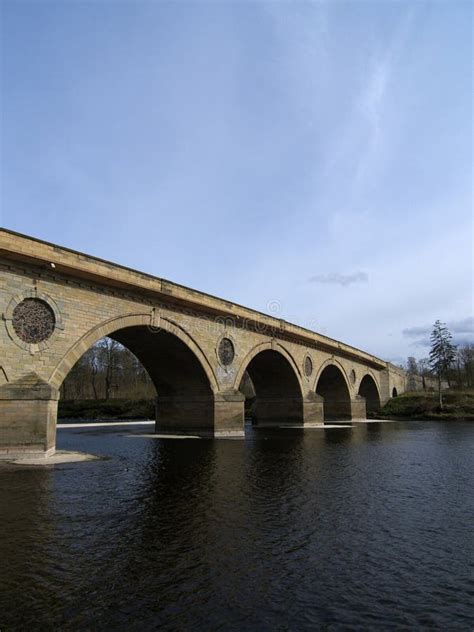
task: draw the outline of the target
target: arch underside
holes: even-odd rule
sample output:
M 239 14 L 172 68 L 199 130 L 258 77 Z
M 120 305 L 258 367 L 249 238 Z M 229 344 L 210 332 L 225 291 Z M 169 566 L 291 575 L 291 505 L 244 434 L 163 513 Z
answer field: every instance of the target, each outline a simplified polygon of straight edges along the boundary
M 381 406 L 380 397 L 378 389 L 375 380 L 368 373 L 362 380 L 359 387 L 359 395 L 365 398 L 366 405 L 366 409 L 367 413 L 373 413 L 379 410 Z
M 206 374 L 197 358 L 185 343 L 172 334 L 164 330 L 154 331 L 144 327 L 129 327 L 108 335 L 133 352 L 147 371 L 157 391 L 156 408 L 156 430 L 197 429 L 213 428 L 214 423 L 214 397 Z
M 255 401 L 252 408 L 252 421 L 259 425 L 301 424 L 303 420 L 303 400 L 300 385 L 294 370 L 287 359 L 278 351 L 268 349 L 260 352 L 252 358 L 247 366 L 246 371 L 250 377 L 255 393 Z
M 170 333 L 163 330 L 153 331 L 145 327 L 138 326 L 125 328 L 109 334 L 110 337 L 129 349 L 140 361 L 147 371 L 155 386 L 158 396 L 168 397 L 181 395 L 208 396 L 212 393 L 207 377 L 195 355 L 186 344 Z
M 330 364 L 324 368 L 318 380 L 316 388 L 316 393 L 322 397 L 324 401 L 324 421 L 346 420 L 350 420 L 352 417 L 350 392 L 342 372 L 336 365 Z
M 49 384 L 54 388 L 59 389 L 64 379 L 72 367 L 88 348 L 92 347 L 96 342 L 105 337 L 112 337 L 116 332 L 134 327 L 140 327 L 151 335 L 155 335 L 162 331 L 173 334 L 177 338 L 186 344 L 184 345 L 191 350 L 200 363 L 214 392 L 218 392 L 218 385 L 214 372 L 202 351 L 192 338 L 179 325 L 168 319 L 162 317 L 156 325 L 149 313 L 132 313 L 110 319 L 97 325 L 76 341 L 56 367 L 49 379 Z
M 146 370 L 156 389 L 156 426 L 158 430 L 177 429 L 208 429 L 214 426 L 214 395 L 207 375 L 201 363 L 187 344 L 175 335 L 164 329 L 154 329 L 141 325 L 135 325 L 108 332 L 108 337 L 118 342 L 134 354 Z

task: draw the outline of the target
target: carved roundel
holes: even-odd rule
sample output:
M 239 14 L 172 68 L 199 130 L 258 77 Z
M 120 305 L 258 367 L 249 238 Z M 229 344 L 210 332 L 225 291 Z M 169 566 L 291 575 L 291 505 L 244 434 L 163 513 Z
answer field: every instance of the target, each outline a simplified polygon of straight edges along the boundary
M 229 366 L 233 362 L 235 355 L 235 351 L 233 342 L 228 338 L 225 337 L 220 340 L 218 348 L 218 354 L 221 364 L 225 366 Z
M 308 354 L 305 358 L 304 363 L 304 372 L 307 377 L 310 377 L 313 371 L 313 363 L 311 358 Z
M 56 321 L 54 312 L 47 302 L 37 298 L 26 298 L 15 306 L 12 316 L 12 325 L 16 334 L 24 343 L 37 344 L 50 338 L 54 331 Z

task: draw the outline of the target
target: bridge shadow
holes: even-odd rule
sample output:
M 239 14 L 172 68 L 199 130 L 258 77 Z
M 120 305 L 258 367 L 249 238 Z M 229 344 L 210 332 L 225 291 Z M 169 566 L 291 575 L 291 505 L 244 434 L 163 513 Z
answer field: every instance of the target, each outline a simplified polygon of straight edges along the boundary
M 282 424 L 303 424 L 303 398 L 298 378 L 288 359 L 281 352 L 271 349 L 262 350 L 250 360 L 245 370 L 239 389 L 246 397 L 246 413 L 251 419 L 253 424 L 259 427 L 276 427 Z
M 324 401 L 324 421 L 343 421 L 352 419 L 350 392 L 345 378 L 340 368 L 333 364 L 329 364 L 323 370 L 318 379 L 316 386 L 316 393 L 322 397 Z

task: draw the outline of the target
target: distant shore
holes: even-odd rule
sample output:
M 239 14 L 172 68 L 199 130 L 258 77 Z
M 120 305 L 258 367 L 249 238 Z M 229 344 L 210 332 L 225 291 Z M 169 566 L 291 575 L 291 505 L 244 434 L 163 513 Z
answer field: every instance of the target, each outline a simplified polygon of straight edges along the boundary
M 374 411 L 372 417 L 385 419 L 414 420 L 461 420 L 474 421 L 474 390 L 448 391 L 443 393 L 443 410 L 439 409 L 438 393 L 433 391 L 419 391 L 406 393 L 389 400 L 380 411 Z M 110 400 L 61 400 L 59 404 L 58 417 L 59 421 L 70 420 L 104 421 L 111 420 L 128 421 L 149 420 L 155 418 L 155 400 L 108 399 Z
M 90 421 L 99 420 L 149 420 L 155 418 L 155 404 L 154 400 L 141 399 L 142 400 L 124 399 L 117 399 L 101 400 L 92 399 L 88 400 L 60 400 L 58 410 L 58 420 L 86 420 Z
M 130 421 L 146 420 L 155 419 L 155 400 L 143 399 L 136 400 L 132 399 L 82 399 L 80 400 L 60 400 L 58 408 L 58 421 L 65 421 L 75 420 L 94 421 L 98 420 L 105 421 L 109 420 Z M 249 400 L 247 410 L 250 411 L 250 405 L 252 400 Z
M 474 390 L 470 390 L 456 391 L 451 390 L 443 392 L 443 408 L 440 410 L 438 393 L 434 391 L 418 391 L 405 393 L 388 401 L 376 415 L 386 419 L 435 420 L 459 420 L 474 421 Z

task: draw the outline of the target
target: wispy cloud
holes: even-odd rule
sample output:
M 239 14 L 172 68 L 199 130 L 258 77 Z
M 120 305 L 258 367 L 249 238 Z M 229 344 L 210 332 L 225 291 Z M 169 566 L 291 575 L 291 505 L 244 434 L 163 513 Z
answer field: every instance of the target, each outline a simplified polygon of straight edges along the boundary
M 401 53 L 412 31 L 414 10 L 406 11 L 394 28 L 387 41 L 372 42 L 369 57 L 361 74 L 359 90 L 347 109 L 348 114 L 345 123 L 333 141 L 333 146 L 328 154 L 325 173 L 330 176 L 344 168 L 348 172 L 348 181 L 346 186 L 350 186 L 353 198 L 364 195 L 365 187 L 373 181 L 377 170 L 381 169 L 392 149 L 387 117 L 387 107 L 391 104 L 394 76 L 397 72 Z
M 405 329 L 402 332 L 403 335 L 407 337 L 417 337 L 426 335 L 430 333 L 432 329 L 432 326 L 421 326 L 419 327 L 413 327 Z
M 474 334 L 474 317 L 467 317 L 460 320 L 448 322 L 447 327 L 452 334 Z M 425 326 L 420 326 L 407 328 L 402 331 L 402 334 L 407 337 L 417 337 L 429 335 L 433 329 L 433 325 L 429 325 Z
M 394 71 L 399 59 L 400 53 L 411 31 L 413 20 L 413 11 L 409 10 L 395 30 L 392 38 L 384 50 L 380 51 L 373 56 L 371 66 L 368 70 L 368 78 L 356 102 L 359 110 L 367 121 L 368 127 L 366 148 L 360 154 L 355 175 L 355 185 L 360 185 L 373 171 L 374 166 L 380 161 L 382 148 L 386 149 L 387 140 L 384 133 L 384 119 L 389 87 Z
M 448 329 L 453 335 L 453 344 L 460 346 L 467 344 L 472 344 L 474 341 L 474 317 L 467 317 L 463 319 L 449 322 L 446 325 Z M 430 346 L 430 335 L 434 325 L 418 326 L 407 328 L 402 331 L 403 336 L 414 339 L 409 346 L 422 347 L 426 347 Z
M 468 317 L 458 321 L 454 321 L 449 323 L 449 328 L 451 332 L 459 334 L 463 333 L 474 333 L 474 317 Z
M 382 120 L 384 108 L 385 97 L 390 76 L 392 72 L 392 66 L 393 62 L 391 53 L 388 52 L 383 58 L 375 60 L 367 82 L 358 100 L 359 108 L 368 123 L 366 146 L 358 155 L 357 167 L 355 174 L 355 184 L 360 184 L 370 170 L 373 159 L 382 142 Z
M 307 280 L 311 283 L 331 284 L 335 285 L 348 286 L 352 284 L 363 282 L 368 282 L 368 277 L 367 273 L 363 272 L 354 272 L 356 273 L 348 274 L 344 275 L 344 274 L 333 273 L 324 275 L 316 275 L 312 277 Z

